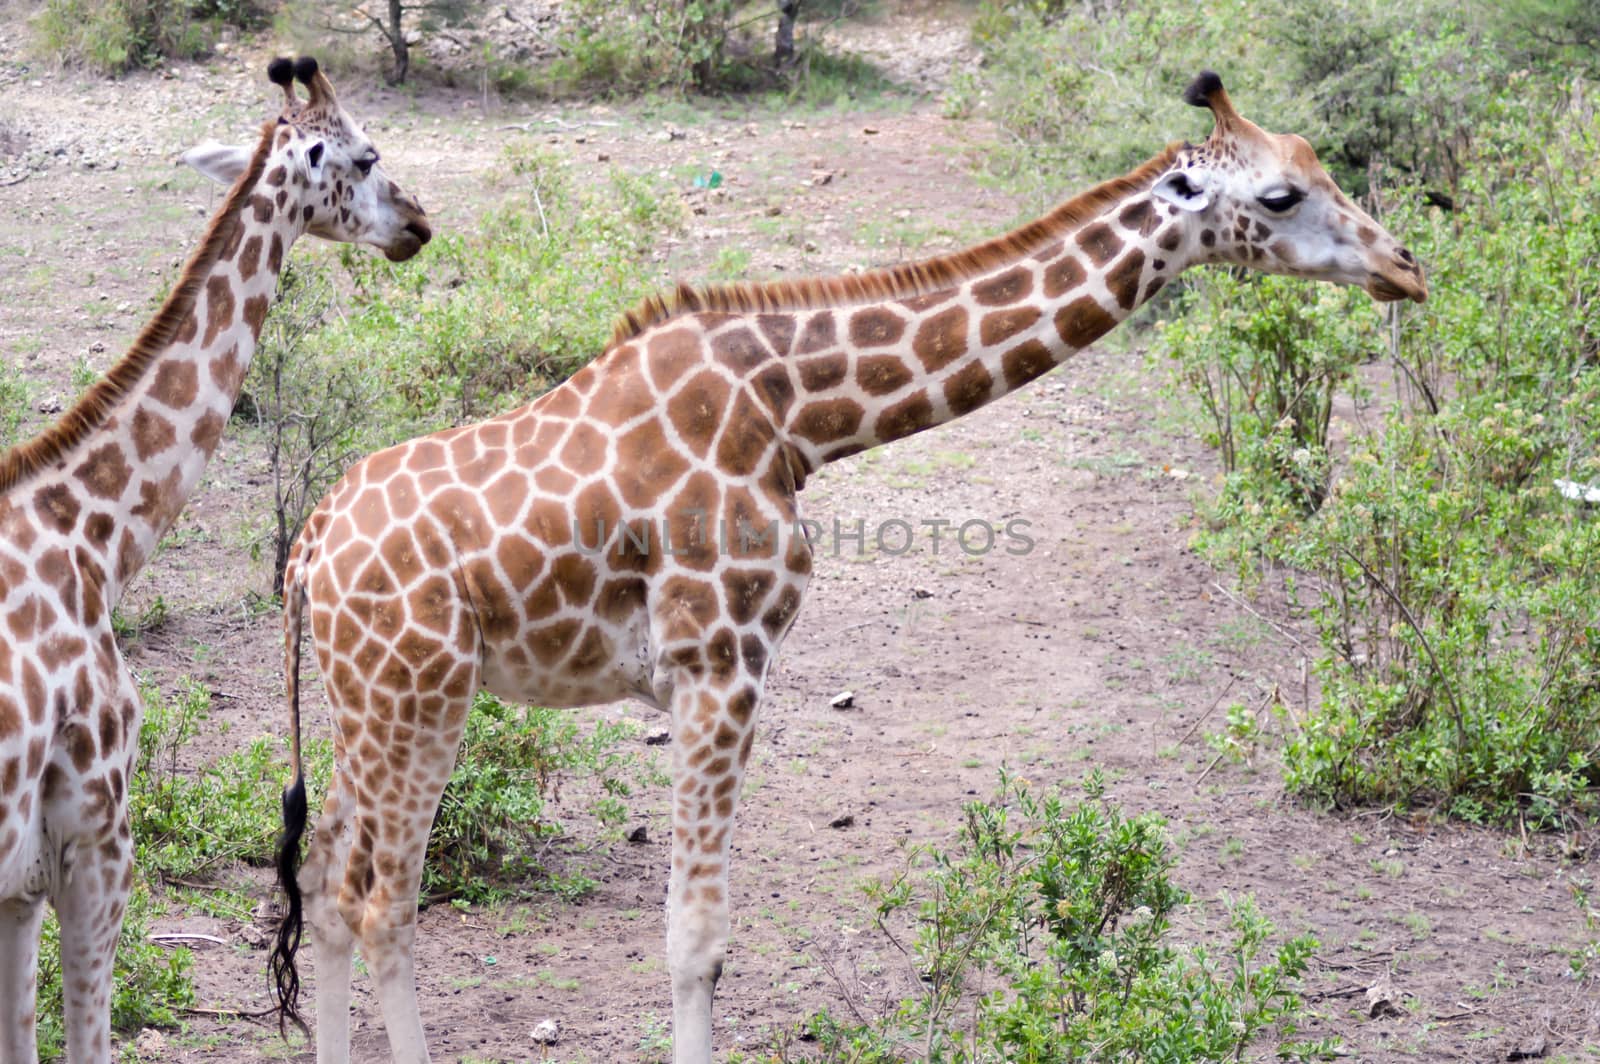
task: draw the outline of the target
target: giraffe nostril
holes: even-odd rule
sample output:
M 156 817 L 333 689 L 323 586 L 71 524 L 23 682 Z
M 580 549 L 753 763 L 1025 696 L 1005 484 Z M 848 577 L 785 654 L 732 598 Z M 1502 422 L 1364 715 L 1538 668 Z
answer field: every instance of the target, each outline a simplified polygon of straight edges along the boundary
M 1415 265 L 1415 258 L 1411 252 L 1407 249 L 1402 247 L 1398 253 L 1398 258 L 1404 263 L 1408 265 Z

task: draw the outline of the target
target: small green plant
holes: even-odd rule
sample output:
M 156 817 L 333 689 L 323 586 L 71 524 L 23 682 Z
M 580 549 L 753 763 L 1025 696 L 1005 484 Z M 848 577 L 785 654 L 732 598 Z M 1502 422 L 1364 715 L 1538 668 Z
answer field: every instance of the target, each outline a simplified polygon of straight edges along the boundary
M 1600 980 L 1600 909 L 1591 898 L 1592 883 L 1584 882 L 1572 884 L 1573 895 L 1582 915 L 1588 939 L 1584 944 L 1572 951 L 1569 957 L 1570 973 L 1575 980 L 1589 982 Z
M 916 1046 L 916 1058 L 963 1064 L 1001 1060 L 1039 1064 L 1085 1060 L 1235 1060 L 1261 1036 L 1276 1036 L 1286 1053 L 1304 1056 L 1329 1052 L 1333 1046 L 1292 1041 L 1301 1003 L 1293 988 L 1317 944 L 1307 936 L 1293 938 L 1271 953 L 1264 948 L 1275 931 L 1247 898 L 1226 902 L 1229 940 L 1217 949 L 1171 943 L 1172 918 L 1190 899 L 1170 878 L 1172 863 L 1163 824 L 1157 816 L 1126 816 L 1106 800 L 1097 774 L 1086 780 L 1084 800 L 1072 805 L 1057 791 L 1037 793 L 1024 781 L 1003 774 L 994 800 L 968 804 L 961 836 L 953 849 L 918 848 L 904 871 L 871 889 L 879 927 L 907 955 L 921 989 L 875 1023 L 847 1022 L 824 1012 L 806 1025 L 824 1060 L 902 1061 L 906 1047 Z M 910 921 L 909 941 L 892 929 Z
M 626 800 L 640 777 L 654 777 L 618 744 L 634 732 L 628 724 L 599 723 L 590 734 L 584 734 L 569 711 L 511 706 L 486 693 L 480 693 L 468 718 L 455 769 L 435 816 L 424 873 L 423 894 L 430 901 L 460 898 L 473 902 L 494 901 L 524 890 L 529 876 L 543 876 L 542 888 L 572 899 L 590 891 L 594 884 L 581 875 L 552 875 L 539 861 L 563 829 L 550 815 L 548 800 L 562 777 L 581 776 L 598 784 L 586 808 L 604 829 L 616 835 L 627 816 Z
M 257 738 L 248 747 L 193 771 L 181 763 L 183 753 L 199 734 L 210 710 L 211 693 L 202 685 L 190 679 L 169 699 L 152 687 L 144 690 L 145 718 L 139 737 L 139 754 L 129 794 L 129 814 L 138 849 L 138 865 L 144 874 L 189 880 L 207 876 L 221 866 L 236 862 L 261 865 L 271 861 L 273 839 L 280 827 L 276 795 L 285 769 L 279 741 Z

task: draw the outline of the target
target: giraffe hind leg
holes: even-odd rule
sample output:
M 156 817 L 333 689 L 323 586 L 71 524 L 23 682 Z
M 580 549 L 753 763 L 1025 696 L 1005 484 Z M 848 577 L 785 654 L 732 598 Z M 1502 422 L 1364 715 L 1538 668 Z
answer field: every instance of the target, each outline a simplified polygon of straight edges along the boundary
M 0 1062 L 24 1062 L 30 1064 L 36 1060 L 36 977 L 40 932 L 44 911 L 44 898 L 38 896 L 30 898 L 13 898 L 0 902 Z
M 350 994 L 354 935 L 339 909 L 339 895 L 350 850 L 354 801 L 341 769 L 336 767 L 298 879 L 303 894 L 306 920 L 310 929 L 315 967 L 317 1057 L 319 1064 L 345 1064 L 349 1059 Z
M 424 1064 L 430 1059 L 417 1002 L 414 949 L 418 900 L 429 830 L 451 772 L 476 684 L 464 685 L 466 693 L 447 697 L 439 693 L 398 695 L 394 709 L 398 719 L 419 721 L 412 739 L 404 744 L 391 737 L 380 758 L 351 759 L 351 778 L 357 805 L 352 842 L 339 897 L 339 910 L 355 936 L 376 985 L 393 1059 L 399 1064 Z

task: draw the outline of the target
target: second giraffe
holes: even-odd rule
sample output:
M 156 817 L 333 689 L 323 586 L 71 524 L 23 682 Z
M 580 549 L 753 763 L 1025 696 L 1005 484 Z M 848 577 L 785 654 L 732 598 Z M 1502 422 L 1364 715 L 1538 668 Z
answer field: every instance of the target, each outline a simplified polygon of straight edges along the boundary
M 1339 191 L 1304 138 L 1266 133 L 1236 113 L 1217 75 L 1205 72 L 1184 93 L 1188 103 L 1211 109 L 1215 129 L 1202 145 L 1179 144 L 1003 237 L 944 257 L 851 277 L 677 290 L 626 315 L 607 351 L 559 388 L 504 416 L 393 447 L 358 463 L 319 505 L 294 549 L 286 577 L 286 641 L 295 779 L 286 793 L 280 876 L 291 905 L 274 956 L 283 1013 L 296 1019 L 295 955 L 304 918 L 311 926 L 316 965 L 318 1061 L 348 1060 L 351 956 L 358 943 L 374 978 L 395 1060 L 429 1059 L 416 998 L 413 951 L 418 891 L 428 833 L 477 690 L 521 702 L 570 707 L 634 697 L 669 713 L 674 743 L 668 938 L 675 1064 L 710 1064 L 712 999 L 729 939 L 728 868 L 733 821 L 767 673 L 801 603 L 813 563 L 799 520 L 798 492 L 820 465 L 960 417 L 1033 380 L 1099 338 L 1188 266 L 1215 262 L 1364 287 L 1376 300 L 1426 299 L 1426 285 L 1415 257 Z M 298 648 L 306 609 L 332 709 L 337 764 L 303 869 L 295 868 L 307 811 L 299 751 Z

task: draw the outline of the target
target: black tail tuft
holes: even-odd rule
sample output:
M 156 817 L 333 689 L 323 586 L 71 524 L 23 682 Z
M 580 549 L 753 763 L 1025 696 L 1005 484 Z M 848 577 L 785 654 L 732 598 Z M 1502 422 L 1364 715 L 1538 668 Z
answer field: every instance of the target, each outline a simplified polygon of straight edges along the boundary
M 296 1006 L 301 983 L 294 959 L 303 935 L 304 916 L 301 892 L 297 880 L 300 846 L 307 820 L 307 801 L 303 775 L 297 773 L 293 783 L 283 791 L 282 800 L 284 830 L 278 842 L 276 857 L 279 884 L 287 901 L 288 909 L 280 925 L 270 965 L 279 1010 L 280 1034 L 286 1036 L 287 1024 L 292 1023 L 308 1038 L 310 1033 Z

